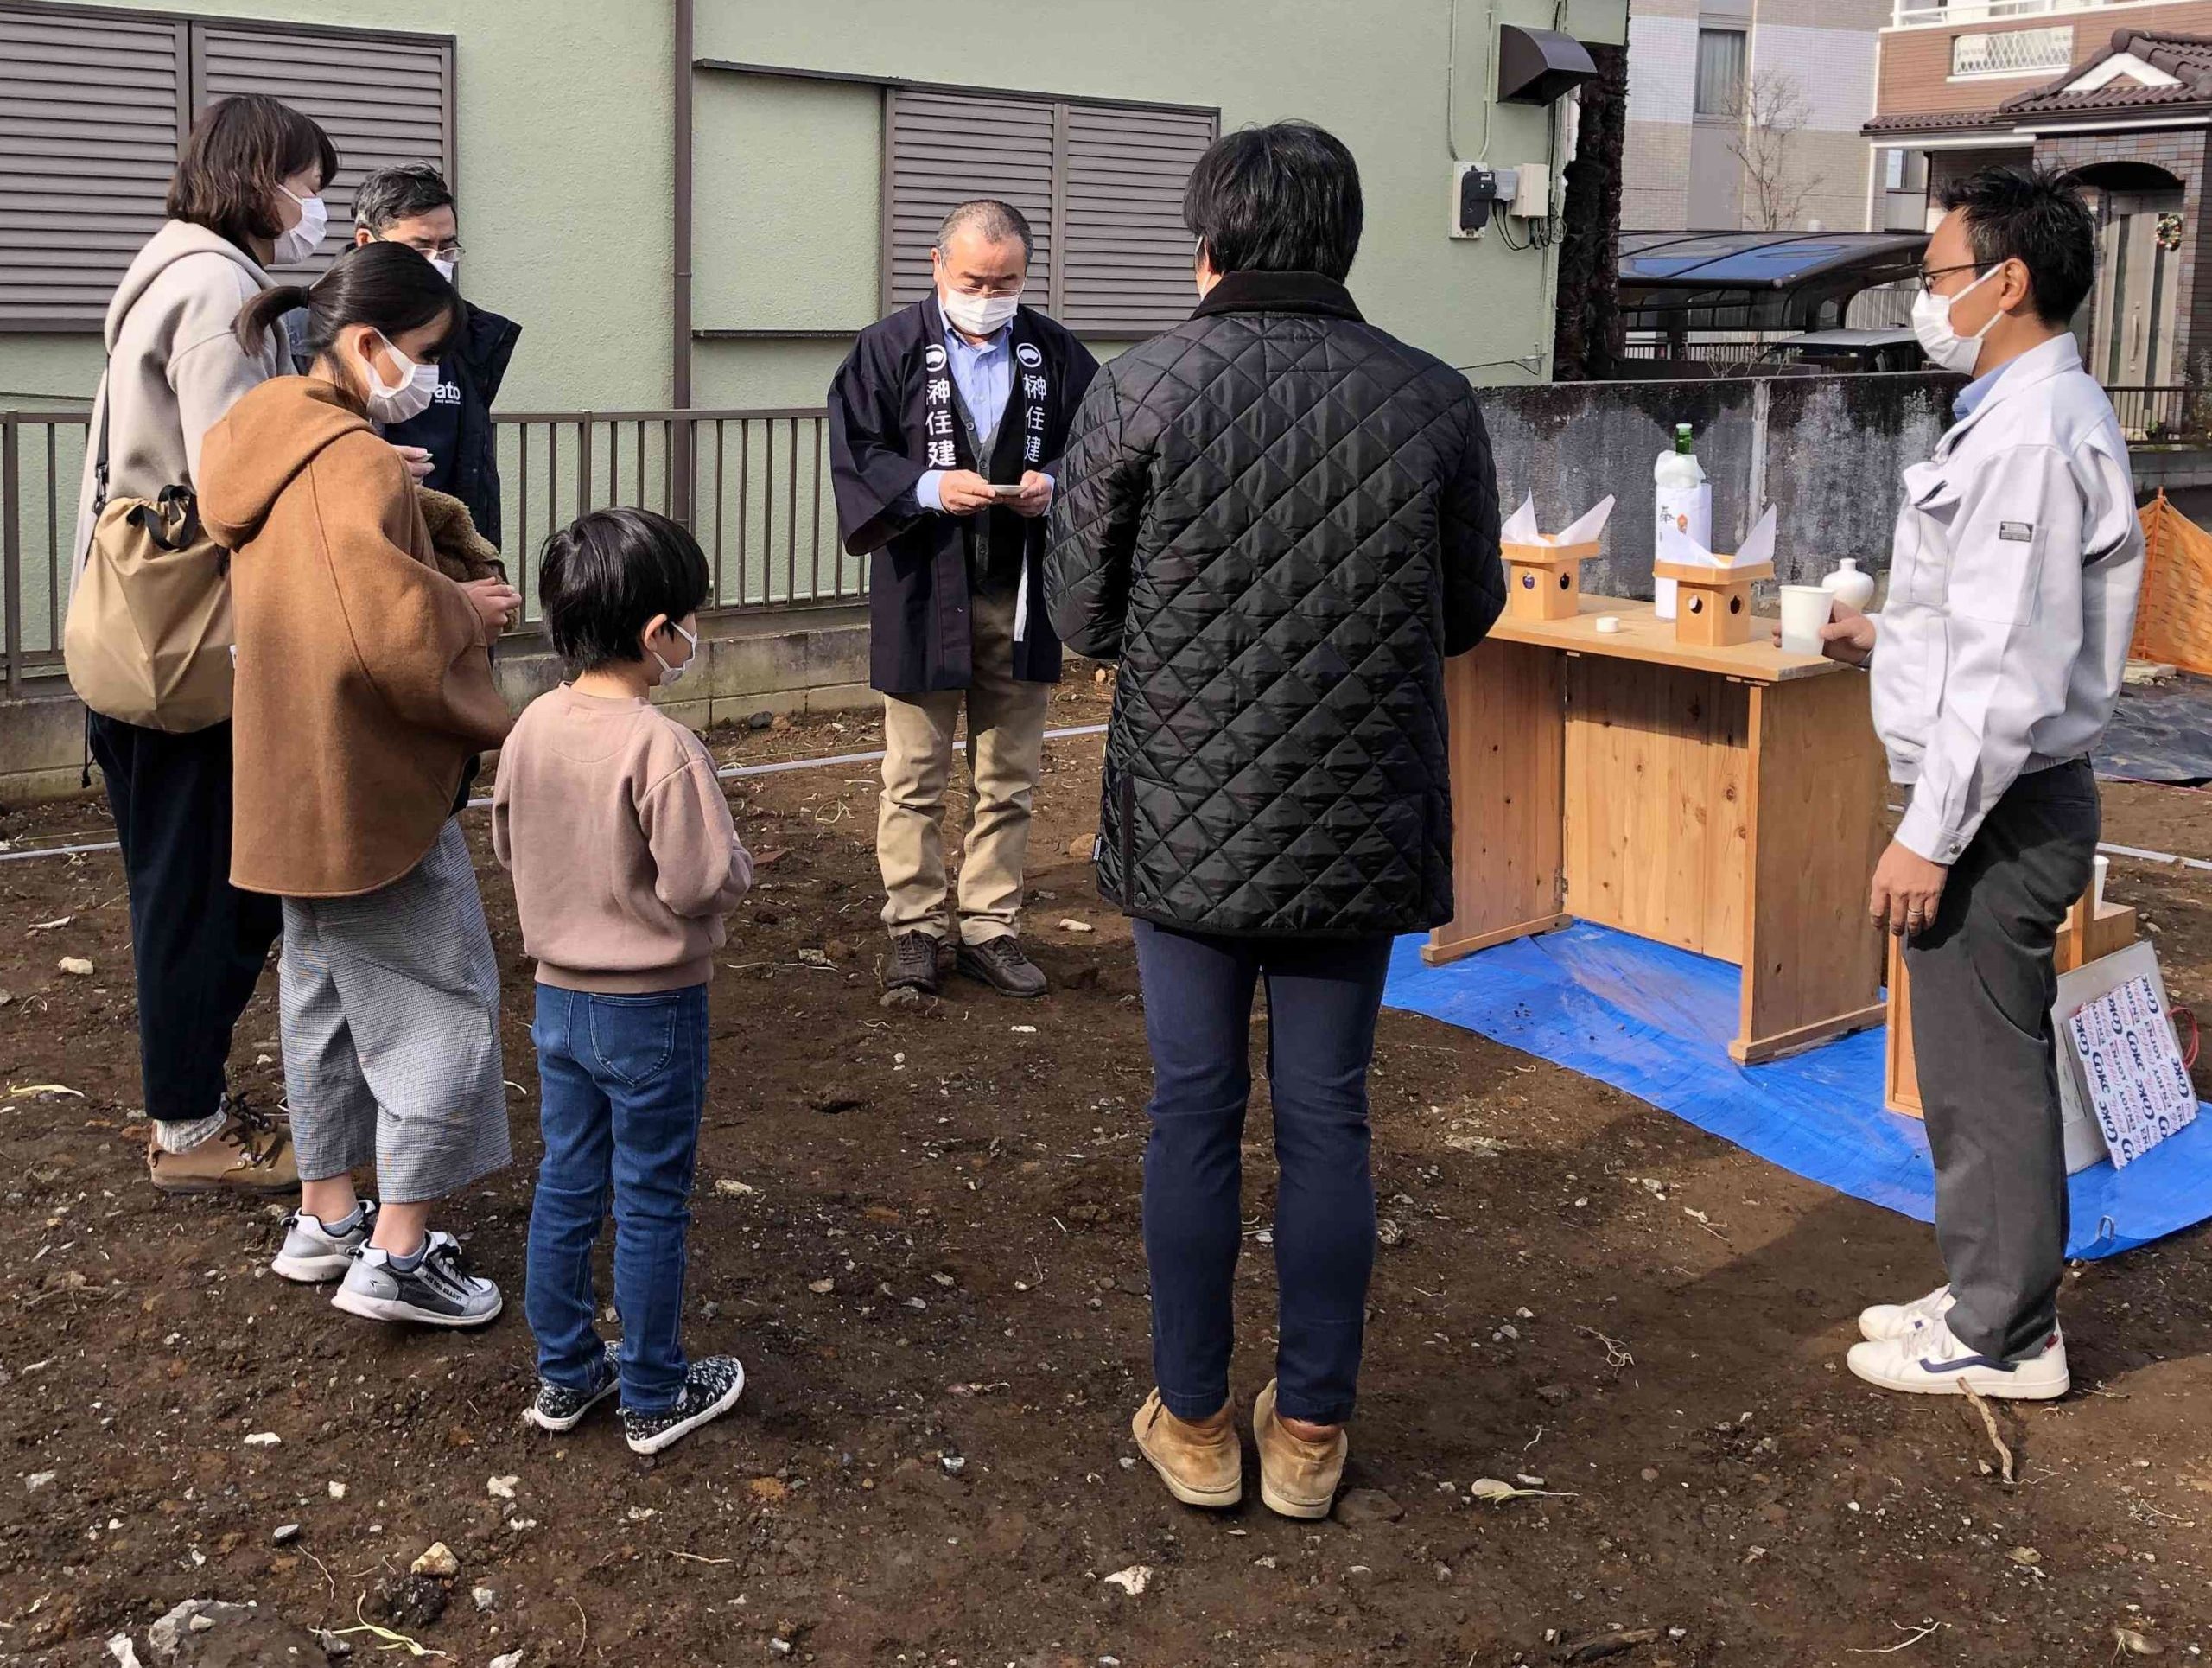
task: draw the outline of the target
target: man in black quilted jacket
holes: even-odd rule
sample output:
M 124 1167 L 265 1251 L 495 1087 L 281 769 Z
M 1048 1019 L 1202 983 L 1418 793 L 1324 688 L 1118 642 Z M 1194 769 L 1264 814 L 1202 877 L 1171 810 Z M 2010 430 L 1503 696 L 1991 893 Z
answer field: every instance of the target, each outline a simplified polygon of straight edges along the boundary
M 1120 356 L 1096 377 L 1075 419 L 1049 527 L 1045 586 L 1052 624 L 1071 648 L 1121 664 L 1107 745 L 1097 860 L 1102 893 L 1133 917 L 1155 1079 L 1143 1192 L 1157 1388 L 1135 1418 L 1135 1440 L 1175 1498 L 1198 1506 L 1233 1506 L 1243 1487 L 1228 1377 L 1251 1001 L 1264 978 L 1280 1187 L 1273 1230 L 1280 1287 L 1278 1372 L 1253 1407 L 1262 1501 L 1292 1518 L 1326 1516 L 1345 1462 L 1376 1230 L 1365 1081 L 1392 939 L 1453 915 L 1444 662 L 1481 640 L 1504 602 L 1496 481 L 1485 430 L 1465 378 L 1364 322 L 1344 283 L 1361 234 L 1362 200 L 1355 161 L 1339 140 L 1315 126 L 1290 123 L 1225 136 L 1197 164 L 1185 198 L 1201 302 L 1188 322 Z

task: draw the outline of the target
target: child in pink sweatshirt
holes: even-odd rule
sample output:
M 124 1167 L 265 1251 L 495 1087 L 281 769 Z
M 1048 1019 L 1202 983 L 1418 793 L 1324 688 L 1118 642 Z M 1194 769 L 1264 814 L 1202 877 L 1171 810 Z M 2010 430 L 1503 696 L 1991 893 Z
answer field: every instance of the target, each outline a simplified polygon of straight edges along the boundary
M 529 1232 L 524 1308 L 537 1343 L 540 1391 L 524 1417 L 545 1430 L 567 1431 L 618 1387 L 628 1447 L 653 1454 L 730 1409 L 743 1391 L 743 1367 L 734 1355 L 687 1361 L 679 1337 L 691 1194 L 708 1063 L 708 986 L 727 914 L 751 885 L 752 859 L 736 834 L 711 756 L 696 735 L 650 704 L 648 691 L 679 679 L 696 654 L 695 614 L 711 592 L 702 550 L 679 525 L 645 510 L 618 508 L 588 513 L 547 541 L 539 583 L 546 630 L 571 678 L 525 710 L 502 751 L 493 799 L 493 846 L 512 875 L 526 951 L 537 961 L 535 1024 L 544 1149 Z M 589 1262 L 611 1200 L 614 1224 L 614 1301 L 624 1333 L 619 1346 L 600 1340 Z

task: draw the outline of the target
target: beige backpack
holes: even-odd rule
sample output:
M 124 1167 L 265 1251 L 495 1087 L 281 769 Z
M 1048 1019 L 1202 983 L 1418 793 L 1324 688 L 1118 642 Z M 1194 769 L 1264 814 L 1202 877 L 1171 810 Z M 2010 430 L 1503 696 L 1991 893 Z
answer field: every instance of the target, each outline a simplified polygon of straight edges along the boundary
M 109 432 L 106 390 L 104 386 L 95 474 L 95 527 L 71 595 L 64 630 L 64 660 L 71 684 L 86 708 L 112 718 L 171 734 L 199 730 L 226 720 L 232 713 L 233 627 L 226 552 L 208 537 L 197 515 L 194 494 L 181 485 L 165 486 L 155 499 L 108 497 Z

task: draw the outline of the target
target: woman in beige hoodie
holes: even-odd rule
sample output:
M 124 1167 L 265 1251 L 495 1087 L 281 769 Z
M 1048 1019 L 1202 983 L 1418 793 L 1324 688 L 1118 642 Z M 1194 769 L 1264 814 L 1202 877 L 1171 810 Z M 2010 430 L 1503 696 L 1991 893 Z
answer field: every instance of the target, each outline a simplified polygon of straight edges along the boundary
M 152 1121 L 150 1176 L 163 1191 L 287 1191 L 297 1180 L 284 1128 L 228 1096 L 224 1072 L 235 1024 L 251 996 L 281 920 L 275 902 L 230 886 L 232 727 L 227 722 L 184 734 L 143 727 L 93 712 L 88 718 L 88 747 L 100 766 L 124 858 L 129 894 L 145 1109 Z M 166 222 L 134 259 L 106 314 L 108 368 L 95 404 L 92 433 L 107 432 L 109 496 L 153 499 L 167 486 L 197 488 L 202 437 L 240 396 L 286 369 L 281 341 L 249 352 L 233 334 L 240 306 L 270 286 L 267 265 L 308 258 L 327 221 L 318 194 L 339 166 L 335 149 L 320 126 L 273 99 L 256 95 L 227 99 L 204 111 L 187 142 L 168 193 Z M 95 445 L 88 448 L 75 551 L 81 563 L 99 512 Z

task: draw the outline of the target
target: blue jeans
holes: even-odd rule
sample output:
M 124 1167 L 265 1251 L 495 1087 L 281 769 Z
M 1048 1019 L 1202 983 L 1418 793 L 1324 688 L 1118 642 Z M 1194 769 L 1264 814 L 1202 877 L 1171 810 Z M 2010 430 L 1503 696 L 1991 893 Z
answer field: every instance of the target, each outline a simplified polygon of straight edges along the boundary
M 1268 1006 L 1268 1065 L 1280 1176 L 1273 1231 L 1278 1282 L 1277 1408 L 1283 1417 L 1324 1424 L 1349 1419 L 1354 1405 L 1376 1232 L 1366 1084 L 1390 939 L 1251 939 L 1192 934 L 1139 921 L 1134 926 L 1155 1086 L 1144 1167 L 1143 1229 L 1151 1278 L 1154 1377 L 1165 1405 L 1180 1418 L 1205 1419 L 1226 1404 L 1233 1336 L 1232 1283 L 1240 1246 L 1241 1138 L 1250 1087 L 1249 1036 L 1254 987 L 1264 978 Z
M 622 1325 L 620 1365 L 623 1406 L 643 1412 L 665 1411 L 681 1394 L 688 1366 L 679 1339 L 691 1195 L 707 1069 L 707 986 L 645 995 L 602 995 L 569 990 L 537 984 L 533 1038 L 538 1054 L 543 1153 L 531 1217 L 524 1309 L 537 1344 L 538 1374 L 548 1383 L 580 1391 L 595 1387 L 603 1346 L 597 1334 L 590 1259 L 612 1196 L 615 1307 Z

